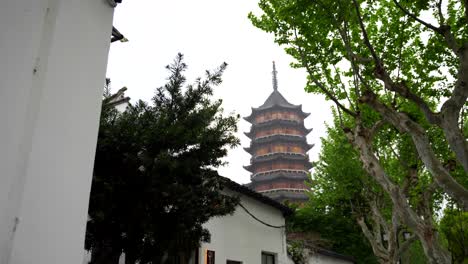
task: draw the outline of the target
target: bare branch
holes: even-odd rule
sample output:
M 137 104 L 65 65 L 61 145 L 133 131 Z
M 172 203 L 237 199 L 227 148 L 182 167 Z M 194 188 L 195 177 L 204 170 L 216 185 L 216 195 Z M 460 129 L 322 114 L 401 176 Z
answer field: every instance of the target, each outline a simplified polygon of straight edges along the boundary
M 380 225 L 384 229 L 384 233 L 389 234 L 390 230 L 389 230 L 387 222 L 381 214 L 379 208 L 378 208 L 376 203 L 375 200 L 370 202 L 370 206 L 374 219 L 376 225 Z M 380 236 L 380 233 L 379 234 Z
M 300 45 L 297 45 L 297 49 L 298 49 L 300 54 L 303 67 L 307 70 L 309 76 L 315 85 L 324 93 L 331 100 L 341 109 L 346 113 L 352 116 L 357 116 L 357 114 L 351 110 L 347 108 L 339 102 L 338 98 L 336 98 L 330 90 L 326 88 L 324 84 L 320 82 L 317 78 L 315 78 L 312 70 L 307 62 L 306 57 Z M 295 37 L 297 42 L 298 38 L 296 33 L 295 31 L 296 36 Z
M 399 223 L 400 223 L 397 210 L 394 205 L 392 209 L 391 226 L 389 233 L 388 246 L 388 251 L 390 255 L 392 255 L 392 259 L 397 259 L 395 255 L 397 251 L 398 245 L 398 231 Z
M 339 74 L 337 74 L 339 79 L 340 84 L 343 91 L 344 92 L 350 106 L 353 111 L 355 111 L 356 108 L 351 100 L 349 96 L 349 94 L 346 89 L 345 85 L 341 78 L 341 75 Z M 336 73 L 338 70 L 335 65 L 332 65 Z
M 386 124 L 386 121 L 382 120 L 380 120 L 376 122 L 369 130 L 369 134 L 370 138 L 373 138 L 378 131 Z
M 415 243 L 413 242 L 417 241 L 417 237 L 413 235 L 412 236 L 402 243 L 398 251 L 398 255 L 400 256 L 408 250 L 412 243 Z
M 451 31 L 451 29 L 449 25 L 442 24 L 438 27 L 435 26 L 429 23 L 424 21 L 419 18 L 414 14 L 410 12 L 400 4 L 397 0 L 393 0 L 393 1 L 398 8 L 404 13 L 408 16 L 415 20 L 427 28 L 443 36 L 449 48 L 457 55 L 459 48 L 456 42 L 456 40 Z
M 410 12 L 405 8 L 399 4 L 397 0 L 393 0 L 393 1 L 397 7 L 407 15 L 426 27 L 436 32 L 440 33 L 439 30 L 441 30 L 437 27 L 431 24 L 420 19 L 414 14 Z
M 464 5 L 465 17 L 466 21 L 468 21 L 468 0 L 463 0 L 462 3 Z
M 365 44 L 368 48 L 371 53 L 373 58 L 375 62 L 377 67 L 381 67 L 381 61 L 376 52 L 374 48 L 370 42 L 367 32 L 360 13 L 360 9 L 358 4 L 356 0 L 353 0 L 354 5 L 356 10 L 357 15 L 359 24 L 362 32 L 363 38 Z
M 438 14 L 439 18 L 439 24 L 441 25 L 445 24 L 445 20 L 442 10 L 442 1 L 444 0 L 439 0 L 437 3 Z
M 468 145 L 462 131 L 458 126 L 458 122 L 461 110 L 467 102 L 468 94 L 468 45 L 464 45 L 466 46 L 460 54 L 460 64 L 458 72 L 458 78 L 451 96 L 442 106 L 440 115 L 442 116 L 440 125 L 443 129 L 446 138 L 449 143 L 451 149 L 456 155 L 457 159 L 462 165 L 466 172 L 468 172 Z
M 350 62 L 354 73 L 353 76 L 354 87 L 357 99 L 358 98 L 360 97 L 359 85 L 356 76 L 359 72 L 357 71 L 359 71 L 358 67 L 355 62 L 355 56 L 353 56 L 353 54 L 350 41 L 349 32 L 346 21 L 344 21 L 344 28 L 342 29 L 338 28 L 339 33 L 345 46 L 348 55 L 348 59 Z M 359 111 L 359 105 L 357 104 L 355 109 Z M 372 61 L 371 58 L 369 62 Z
M 374 254 L 378 257 L 384 260 L 388 260 L 388 256 L 386 251 L 382 244 L 377 242 L 375 238 L 367 226 L 365 222 L 363 217 L 358 217 L 357 220 L 358 225 L 360 226 L 363 233 L 371 245 L 373 249 Z
M 336 108 L 338 113 L 340 124 L 341 127 L 344 128 L 344 123 L 342 117 L 341 110 L 337 105 Z

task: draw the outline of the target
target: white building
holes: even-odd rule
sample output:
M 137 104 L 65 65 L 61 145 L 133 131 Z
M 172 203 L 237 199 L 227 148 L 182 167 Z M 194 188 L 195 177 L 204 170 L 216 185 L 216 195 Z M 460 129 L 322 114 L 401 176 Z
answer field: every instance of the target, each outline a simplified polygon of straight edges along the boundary
M 208 243 L 203 243 L 198 252 L 198 261 L 194 264 L 289 264 L 293 264 L 292 260 L 287 256 L 285 226 L 285 216 L 292 213 L 291 209 L 277 202 L 246 187 L 238 184 L 226 178 L 227 194 L 240 195 L 240 204 L 232 215 L 214 218 L 207 222 L 205 226 L 210 232 L 212 240 Z M 330 251 L 323 249 L 317 249 L 312 252 L 308 253 L 307 260 L 307 264 L 350 264 L 354 263 L 352 258 Z
M 0 264 L 31 263 L 43 264 L 62 263 L 81 263 L 87 213 L 102 94 L 111 35 L 114 9 L 111 0 L 1 0 L 0 5 L 0 184 Z
M 266 263 L 270 264 L 284 263 L 288 263 L 286 248 L 285 220 L 285 216 L 292 213 L 289 208 L 269 198 L 251 190 L 248 188 L 226 179 L 227 185 L 226 193 L 240 196 L 240 204 L 232 215 L 214 218 L 208 221 L 205 226 L 210 232 L 212 240 L 208 243 L 203 243 L 199 250 L 198 259 L 200 264 L 233 264 Z M 210 260 L 214 254 L 214 261 Z

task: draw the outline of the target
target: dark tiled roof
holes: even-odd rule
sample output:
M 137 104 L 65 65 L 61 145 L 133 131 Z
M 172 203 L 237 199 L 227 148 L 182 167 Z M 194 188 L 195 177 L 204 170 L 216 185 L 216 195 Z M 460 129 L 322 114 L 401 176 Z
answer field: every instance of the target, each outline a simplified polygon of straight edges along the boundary
M 261 194 L 250 189 L 246 186 L 239 184 L 225 177 L 220 176 L 222 179 L 226 187 L 232 190 L 249 197 L 258 201 L 265 204 L 275 208 L 282 212 L 284 216 L 288 216 L 293 214 L 293 210 L 290 208 L 268 197 Z
M 267 99 L 264 103 L 264 104 L 257 108 L 255 109 L 261 110 L 270 108 L 274 106 L 280 106 L 286 108 L 300 108 L 300 105 L 294 105 L 288 102 L 278 90 L 274 90 Z
M 336 252 L 321 248 L 315 248 L 315 251 L 318 253 L 323 255 L 332 257 L 340 259 L 349 261 L 353 263 L 356 263 L 354 258 L 350 256 L 341 254 Z
M 306 171 L 296 172 L 288 172 L 285 170 L 283 171 L 279 170 L 272 173 L 262 175 L 252 176 L 251 175 L 251 179 L 252 183 L 259 182 L 268 182 L 273 181 L 277 179 L 285 179 L 295 181 L 304 181 L 309 180 L 309 178 Z

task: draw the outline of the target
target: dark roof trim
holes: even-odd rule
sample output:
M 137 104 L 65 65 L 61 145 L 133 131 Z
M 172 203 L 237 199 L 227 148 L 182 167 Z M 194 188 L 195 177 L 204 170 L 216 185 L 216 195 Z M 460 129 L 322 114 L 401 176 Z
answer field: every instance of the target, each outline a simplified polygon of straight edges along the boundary
M 295 174 L 286 173 L 278 172 L 278 173 L 266 175 L 255 176 L 251 176 L 251 180 L 254 186 L 257 183 L 262 183 L 275 181 L 279 179 L 283 179 L 294 182 L 303 182 L 309 180 L 309 177 L 305 174 L 301 173 Z
M 260 202 L 270 206 L 280 211 L 281 211 L 284 216 L 288 216 L 293 214 L 293 210 L 290 208 L 268 197 L 256 192 L 252 190 L 247 187 L 237 183 L 225 177 L 221 176 L 220 176 L 223 181 L 223 182 L 227 188 L 256 200 Z
M 297 135 L 283 134 L 275 134 L 273 135 L 266 136 L 258 138 L 257 138 L 251 141 L 251 146 L 258 144 L 261 144 L 275 141 L 292 142 L 298 142 L 302 143 L 307 144 L 307 138 L 304 136 Z
M 345 255 L 321 248 L 314 248 L 315 252 L 316 252 L 323 255 L 332 257 L 340 259 L 349 261 L 353 263 L 356 263 L 355 259 L 353 257 L 346 255 Z

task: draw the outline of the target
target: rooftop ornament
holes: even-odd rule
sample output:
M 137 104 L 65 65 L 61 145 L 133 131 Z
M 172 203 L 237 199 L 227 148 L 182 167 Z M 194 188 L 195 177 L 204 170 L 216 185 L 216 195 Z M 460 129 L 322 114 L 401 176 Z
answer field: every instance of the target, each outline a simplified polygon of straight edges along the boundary
M 272 78 L 273 88 L 276 92 L 278 89 L 277 74 L 277 73 L 275 65 L 275 63 L 274 61 L 272 62 L 273 64 Z
M 122 2 L 122 0 L 107 0 L 108 4 L 112 7 L 115 8 L 117 5 L 118 4 Z
M 128 39 L 122 34 L 114 27 L 112 29 L 111 43 L 117 41 L 124 42 L 128 42 Z

